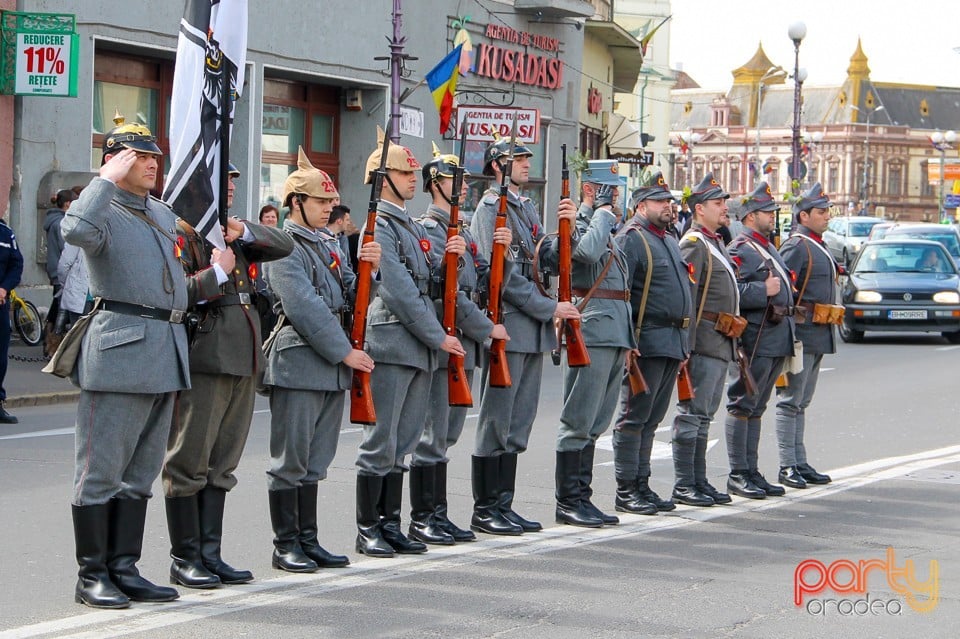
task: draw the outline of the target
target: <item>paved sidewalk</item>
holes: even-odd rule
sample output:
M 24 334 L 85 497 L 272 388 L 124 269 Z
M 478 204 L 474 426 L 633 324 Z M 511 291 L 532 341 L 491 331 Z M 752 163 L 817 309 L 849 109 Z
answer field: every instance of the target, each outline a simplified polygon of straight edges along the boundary
M 80 390 L 68 381 L 40 371 L 46 364 L 46 360 L 40 361 L 42 353 L 41 346 L 31 347 L 24 345 L 15 334 L 10 343 L 7 373 L 3 383 L 7 394 L 6 406 L 10 409 L 27 406 L 33 406 L 76 401 Z

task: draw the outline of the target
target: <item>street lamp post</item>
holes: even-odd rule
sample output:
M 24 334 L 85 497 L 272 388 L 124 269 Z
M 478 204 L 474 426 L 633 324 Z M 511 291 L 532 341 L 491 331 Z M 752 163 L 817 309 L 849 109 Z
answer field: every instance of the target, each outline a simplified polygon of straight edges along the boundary
M 799 47 L 806 34 L 806 25 L 802 22 L 795 22 L 788 27 L 788 36 L 794 42 L 795 54 L 794 80 L 795 84 L 794 95 L 794 105 L 792 136 L 792 152 L 790 176 L 791 180 L 791 192 L 796 196 L 800 178 L 800 137 L 801 117 L 800 113 L 801 105 L 801 86 L 805 77 L 801 77 L 801 70 L 799 66 Z
M 871 124 L 871 119 L 874 114 L 879 112 L 885 110 L 884 106 L 880 105 L 868 111 L 862 110 L 854 105 L 850 107 L 860 113 L 866 113 L 865 159 L 862 174 L 862 183 L 860 196 L 862 204 L 862 209 L 869 214 L 869 210 L 870 168 L 870 162 L 869 151 Z
M 755 182 L 760 182 L 762 175 L 762 165 L 760 157 L 761 130 L 760 127 L 760 114 L 762 102 L 762 95 L 765 88 L 765 81 L 779 74 L 785 74 L 785 71 L 779 65 L 770 68 L 759 80 L 757 96 L 756 113 L 755 117 L 756 135 L 755 155 L 756 159 L 754 167 L 754 176 Z
M 945 176 L 944 177 L 945 165 L 945 156 L 946 150 L 953 148 L 952 145 L 957 139 L 957 135 L 953 130 L 949 130 L 944 133 L 937 131 L 931 136 L 931 140 L 935 148 L 940 152 L 939 173 L 938 217 L 938 221 L 942 223 L 945 221 L 944 190 Z

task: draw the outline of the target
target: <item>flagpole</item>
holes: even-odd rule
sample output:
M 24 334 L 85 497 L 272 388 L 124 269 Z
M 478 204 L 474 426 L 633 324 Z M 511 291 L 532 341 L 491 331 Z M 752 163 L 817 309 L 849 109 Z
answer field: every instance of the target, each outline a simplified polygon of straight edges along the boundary
M 388 128 L 391 132 L 391 141 L 399 144 L 400 136 L 400 90 L 401 72 L 404 58 L 403 49 L 405 40 L 402 36 L 401 29 L 402 23 L 401 0 L 393 0 L 392 18 L 393 28 L 393 37 L 390 42 L 391 56 L 390 64 L 391 86 L 391 107 L 390 116 L 393 125 Z
M 226 228 L 227 220 L 227 210 L 229 171 L 228 167 L 230 139 L 230 115 L 232 108 L 232 95 L 230 83 L 230 72 L 224 55 L 221 60 L 221 75 L 220 126 L 219 132 L 220 144 L 219 207 L 218 214 L 221 227 Z

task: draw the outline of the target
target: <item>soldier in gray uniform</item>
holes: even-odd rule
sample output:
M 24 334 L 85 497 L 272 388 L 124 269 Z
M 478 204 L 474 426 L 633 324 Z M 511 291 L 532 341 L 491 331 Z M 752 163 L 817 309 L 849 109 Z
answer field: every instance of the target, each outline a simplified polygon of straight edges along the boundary
M 544 234 L 533 203 L 520 195 L 520 188 L 529 181 L 531 150 L 509 138 L 500 138 L 486 148 L 484 159 L 484 173 L 493 177 L 494 184 L 500 184 L 512 144 L 514 156 L 509 182 L 507 224 L 513 235 L 506 259 L 514 261 L 509 277 L 505 276 L 502 294 L 503 323 L 511 338 L 506 345 L 506 357 L 513 385 L 505 389 L 489 386 L 489 361 L 485 356 L 481 374 L 481 395 L 472 470 L 474 497 L 474 514 L 470 525 L 473 530 L 494 534 L 516 535 L 542 530 L 541 524 L 522 517 L 512 509 L 515 490 L 518 455 L 525 451 L 538 407 L 544 353 L 557 347 L 553 319 L 579 319 L 580 313 L 572 303 L 556 301 L 539 291 L 534 281 L 534 251 Z M 484 195 L 472 219 L 471 228 L 481 255 L 491 255 L 496 214 L 499 206 L 499 189 L 491 188 Z M 565 217 L 575 224 L 577 208 L 568 199 L 560 203 L 558 217 Z
M 236 258 L 232 270 L 213 262 L 221 254 L 184 222 L 179 223 L 186 243 L 182 257 L 188 273 L 188 288 L 198 288 L 205 301 L 195 307 L 199 322 L 190 346 L 191 389 L 180 393 L 168 443 L 163 475 L 167 520 L 171 543 L 171 581 L 187 587 L 203 588 L 250 582 L 253 578 L 251 571 L 235 569 L 221 559 L 221 546 L 225 496 L 238 483 L 234 474 L 245 445 L 253 413 L 255 394 L 255 374 L 264 368 L 259 316 L 251 305 L 257 263 L 278 259 L 289 254 L 293 247 L 291 238 L 278 229 L 229 218 L 226 230 L 227 252 Z M 232 206 L 238 170 L 230 163 L 226 206 Z
M 671 501 L 662 499 L 649 488 L 650 460 L 655 434 L 668 409 L 679 368 L 690 352 L 688 337 L 692 311 L 689 276 L 676 239 L 670 234 L 672 193 L 659 171 L 651 176 L 649 185 L 636 189 L 633 196 L 635 214 L 617 238 L 627 257 L 631 289 L 631 328 L 637 341 L 639 367 L 649 387 L 649 392 L 633 395 L 627 378 L 622 379 L 621 406 L 613 437 L 617 485 L 616 506 L 618 510 L 642 514 L 651 514 L 675 508 Z M 681 503 L 696 502 L 688 486 L 678 485 L 673 492 L 673 498 Z M 693 446 L 693 440 L 684 440 L 683 445 Z
M 750 371 L 756 382 L 756 395 L 749 394 L 742 377 L 737 377 L 728 387 L 727 417 L 725 425 L 730 471 L 728 486 L 730 492 L 745 497 L 757 499 L 785 494 L 782 486 L 768 483 L 758 469 L 758 451 L 762 417 L 786 357 L 793 354 L 794 329 L 792 283 L 788 270 L 775 246 L 769 240 L 779 207 L 764 181 L 744 200 L 738 217 L 744 228 L 730 245 L 730 254 L 737 265 L 738 281 L 742 311 L 749 323 L 741 338 L 742 346 L 748 358 Z
M 72 380 L 81 388 L 78 406 L 73 514 L 79 577 L 75 592 L 76 601 L 93 607 L 125 608 L 131 600 L 157 602 L 179 598 L 175 589 L 153 585 L 139 574 L 136 565 L 141 555 L 147 503 L 153 482 L 161 469 L 177 391 L 189 388 L 190 381 L 184 313 L 190 302 L 177 242 L 175 213 L 165 204 L 149 195 L 159 175 L 162 154 L 148 128 L 139 124 L 125 125 L 120 117 L 115 128 L 104 136 L 102 167 L 64 217 L 60 227 L 65 240 L 85 251 L 91 294 L 101 299 L 83 338 Z
M 796 274 L 795 303 L 805 320 L 796 324 L 797 337 L 803 344 L 803 369 L 798 374 L 787 373 L 787 386 L 778 390 L 776 427 L 780 459 L 780 482 L 793 488 L 804 488 L 807 483 L 820 484 L 830 483 L 831 479 L 828 475 L 818 472 L 808 463 L 803 439 L 805 427 L 805 411 L 814 396 L 823 355 L 836 353 L 836 330 L 832 323 L 822 323 L 815 316 L 816 305 L 834 305 L 838 294 L 838 268 L 822 239 L 830 218 L 828 210 L 833 204 L 817 182 L 793 206 L 795 224 L 793 233 L 780 249 L 786 265 Z
M 318 544 L 318 482 L 326 478 L 328 467 L 336 453 L 346 389 L 350 387 L 351 369 L 372 371 L 374 362 L 366 352 L 353 348 L 346 332 L 352 318 L 350 308 L 355 292 L 356 278 L 336 239 L 319 232 L 326 224 L 338 193 L 329 175 L 313 166 L 300 148 L 297 170 L 288 176 L 283 187 L 283 202 L 291 209 L 282 229 L 293 241 L 293 251 L 288 257 L 267 264 L 266 277 L 284 318 L 268 343 L 264 385 L 269 389 L 271 413 L 270 468 L 267 473 L 271 519 L 275 535 L 272 567 L 292 572 L 312 572 L 321 567 L 341 567 L 350 563 L 346 556 L 331 554 Z M 375 272 L 379 267 L 379 246 L 371 241 L 360 251 L 360 258 L 371 263 Z
M 563 378 L 563 400 L 556 446 L 555 492 L 556 500 L 555 518 L 558 523 L 587 527 L 619 524 L 618 517 L 604 513 L 591 502 L 594 458 L 596 441 L 607 430 L 616 407 L 618 385 L 623 377 L 625 354 L 633 346 L 629 328 L 629 288 L 625 255 L 614 243 L 612 233 L 621 215 L 614 208 L 620 182 L 616 162 L 611 160 L 592 160 L 581 174 L 583 194 L 572 239 L 571 268 L 572 293 L 582 311 L 581 332 L 584 344 L 589 348 L 590 366 L 570 367 L 567 358 L 560 359 Z M 559 270 L 559 238 L 553 238 L 540 257 L 553 273 Z
M 406 147 L 390 144 L 386 164 L 386 173 L 380 195 L 375 236 L 382 248 L 381 281 L 377 297 L 370 303 L 366 336 L 371 355 L 378 364 L 370 378 L 377 423 L 365 426 L 357 460 L 357 551 L 375 557 L 426 552 L 425 543 L 407 538 L 401 531 L 401 512 L 405 455 L 413 452 L 421 436 L 428 411 L 431 380 L 438 363 L 438 351 L 464 356 L 466 352 L 457 337 L 446 335 L 436 313 L 434 300 L 442 296 L 438 284 L 440 264 L 434 259 L 429 240 L 423 228 L 411 219 L 404 204 L 416 194 L 418 161 Z M 367 163 L 368 184 L 381 161 L 383 132 L 379 131 L 378 148 L 369 157 Z M 445 250 L 464 255 L 466 242 L 457 235 L 445 243 Z
M 408 536 L 425 543 L 449 545 L 456 542 L 475 541 L 474 532 L 459 528 L 448 517 L 446 489 L 447 477 L 448 449 L 459 440 L 467 414 L 467 407 L 449 405 L 448 372 L 448 355 L 441 351 L 432 378 L 428 411 L 422 436 L 412 456 L 410 468 L 411 521 Z M 485 289 L 489 268 L 487 260 L 479 252 L 470 232 L 461 225 L 459 232 L 468 248 L 459 265 L 456 327 L 466 354 L 464 366 L 468 386 L 472 388 L 475 368 L 479 365 L 480 349 L 487 338 L 509 339 L 503 324 L 495 324 L 489 319 L 481 306 L 481 294 Z M 423 190 L 431 196 L 432 202 L 424 215 L 417 220 L 423 228 L 430 243 L 432 263 L 442 265 L 452 202 L 453 174 L 460 164 L 457 155 L 442 155 L 434 144 L 434 158 L 422 166 Z M 498 232 L 499 242 L 508 247 L 512 236 L 507 228 Z M 467 193 L 467 184 L 465 178 L 461 185 L 460 202 Z M 443 317 L 443 304 L 437 303 L 438 318 Z
M 692 210 L 691 226 L 679 243 L 682 258 L 687 262 L 693 311 L 689 337 L 692 353 L 686 365 L 694 392 L 693 398 L 678 402 L 672 435 L 675 472 L 675 487 L 685 489 L 688 504 L 695 496 L 701 505 L 730 503 L 730 496 L 717 490 L 708 480 L 706 473 L 706 457 L 710 424 L 721 403 L 729 364 L 734 359 L 736 339 L 726 330 L 717 330 L 722 324 L 720 317 L 739 316 L 739 296 L 734 267 L 721 238 L 717 233 L 730 196 L 719 185 L 709 172 L 693 190 L 687 201 Z

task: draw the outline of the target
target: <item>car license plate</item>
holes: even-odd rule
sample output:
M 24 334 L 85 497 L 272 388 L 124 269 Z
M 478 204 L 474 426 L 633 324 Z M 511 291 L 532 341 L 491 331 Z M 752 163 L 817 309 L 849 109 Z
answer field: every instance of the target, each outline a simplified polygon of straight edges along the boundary
M 888 313 L 888 319 L 895 320 L 927 320 L 927 310 L 890 310 Z

